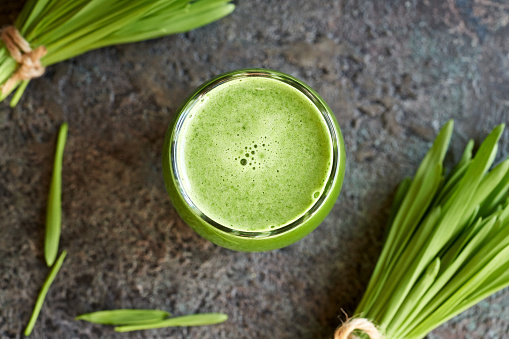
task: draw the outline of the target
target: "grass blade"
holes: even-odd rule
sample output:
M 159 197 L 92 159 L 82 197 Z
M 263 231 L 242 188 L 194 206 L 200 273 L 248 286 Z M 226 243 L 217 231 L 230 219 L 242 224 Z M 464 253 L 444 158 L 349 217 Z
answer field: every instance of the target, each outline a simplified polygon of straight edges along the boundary
M 137 325 L 157 322 L 166 319 L 171 315 L 168 312 L 160 310 L 128 309 L 120 309 L 116 310 L 111 310 L 94 312 L 80 315 L 75 318 L 77 320 L 82 320 L 97 324 L 114 325 Z
M 30 81 L 31 80 L 23 80 L 17 89 L 10 102 L 10 107 L 15 107 L 21 98 L 21 97 L 24 92 Z
M 495 159 L 499 141 L 504 128 L 504 123 L 493 129 L 482 144 L 474 157 L 472 157 L 473 141 L 469 142 L 458 164 L 443 181 L 442 171 L 443 153 L 447 145 L 442 131 L 420 166 L 414 179 L 403 183 L 396 195 L 390 217 L 391 227 L 380 257 L 361 303 L 355 312 L 377 324 L 387 338 L 421 339 L 431 330 L 491 294 L 509 285 L 509 168 L 509 160 L 505 160 L 489 171 Z
M 163 328 L 167 327 L 200 326 L 218 324 L 223 322 L 227 320 L 228 316 L 226 314 L 218 313 L 208 313 L 204 314 L 200 314 L 190 315 L 172 318 L 158 322 L 149 324 L 141 325 L 134 325 L 114 327 L 116 332 L 124 332 L 140 330 Z
M 50 272 L 43 285 L 40 292 L 35 304 L 34 309 L 24 333 L 25 336 L 29 336 L 31 333 L 41 310 L 43 304 L 48 291 L 56 276 L 60 269 L 67 254 L 68 253 L 64 250 L 54 265 L 51 269 Z
M 42 66 L 48 66 L 100 47 L 150 39 L 191 30 L 208 24 L 227 16 L 235 9 L 235 5 L 229 0 L 142 0 L 134 1 L 104 0 L 28 0 L 16 21 L 16 26 L 32 47 L 45 46 L 49 52 L 41 59 Z M 0 42 L 0 85 L 13 75 L 18 66 L 10 56 L 3 60 L 8 53 L 5 47 Z M 16 96 L 11 102 L 12 107 L 17 104 L 26 87 L 26 83 L 18 83 L 11 91 L 17 88 Z M 7 95 L 0 95 L 0 101 L 4 100 Z
M 452 134 L 453 124 L 452 119 L 442 128 L 435 141 L 423 160 L 402 201 L 390 227 L 386 242 L 371 278 L 366 291 L 357 309 L 356 313 L 365 312 L 369 314 L 369 310 L 376 305 L 379 295 L 390 293 L 384 290 L 385 281 L 389 278 L 396 261 L 405 249 L 411 236 L 414 232 L 432 200 L 441 181 L 440 175 L 437 176 L 437 166 L 441 166 Z
M 54 163 L 53 173 L 49 192 L 46 219 L 46 228 L 44 249 L 45 259 L 48 266 L 52 266 L 57 256 L 61 227 L 61 198 L 62 170 L 63 154 L 67 135 L 68 127 L 67 123 L 63 123 L 60 128 L 57 141 Z

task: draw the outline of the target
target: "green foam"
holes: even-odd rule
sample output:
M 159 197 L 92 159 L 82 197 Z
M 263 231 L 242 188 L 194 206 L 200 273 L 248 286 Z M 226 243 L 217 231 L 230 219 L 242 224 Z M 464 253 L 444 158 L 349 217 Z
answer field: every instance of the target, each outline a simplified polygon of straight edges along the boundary
M 241 231 L 273 231 L 296 220 L 307 212 L 316 202 L 323 191 L 331 172 L 332 152 L 331 136 L 322 114 L 306 96 L 296 89 L 278 80 L 259 77 L 249 77 L 230 81 L 211 90 L 193 107 L 183 124 L 177 144 L 177 162 L 184 189 L 197 208 L 211 219 L 224 226 Z

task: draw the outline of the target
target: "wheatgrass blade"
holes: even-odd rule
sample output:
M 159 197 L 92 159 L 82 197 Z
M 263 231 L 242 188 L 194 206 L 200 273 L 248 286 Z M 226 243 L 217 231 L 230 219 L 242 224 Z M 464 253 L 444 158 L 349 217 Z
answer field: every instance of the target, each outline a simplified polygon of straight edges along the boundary
M 456 225 L 454 228 L 450 226 L 437 229 L 437 234 L 436 238 L 438 243 L 441 244 L 459 231 L 458 226 L 464 226 L 459 221 L 462 216 L 476 206 L 472 206 L 473 197 L 479 186 L 484 175 L 494 160 L 497 148 L 498 141 L 504 129 L 504 125 L 499 125 L 492 131 L 481 145 L 473 161 L 460 181 L 451 192 L 450 198 L 445 200 L 443 206 L 447 212 L 444 216 L 443 224 L 448 225 Z
M 453 190 L 456 186 L 463 177 L 471 163 L 471 160 L 468 160 L 465 164 L 460 167 L 446 179 L 443 187 L 442 187 L 434 200 L 434 206 L 441 205 L 447 200 L 449 199 L 451 195 Z
M 509 255 L 509 246 L 508 246 L 497 254 L 496 256 L 485 265 L 470 279 L 466 282 L 434 312 L 431 316 L 427 318 L 408 334 L 408 337 L 415 337 L 419 338 L 423 337 L 433 329 L 460 313 L 462 309 L 457 308 L 461 303 L 465 296 L 471 293 L 481 286 L 489 276 L 489 273 L 496 269 L 502 262 L 506 262 Z
M 422 296 L 427 292 L 434 282 L 439 272 L 440 268 L 440 259 L 436 257 L 428 267 L 423 275 L 416 283 L 412 288 L 410 292 L 404 302 L 399 309 L 397 314 L 393 317 L 389 325 L 384 327 L 388 333 L 392 333 L 396 331 L 405 318 L 415 306 L 420 303 Z
M 203 26 L 219 19 L 231 13 L 235 7 L 229 0 L 168 0 L 164 1 L 142 0 L 129 2 L 116 0 L 28 0 L 16 21 L 16 26 L 24 38 L 30 43 L 33 48 L 41 45 L 47 48 L 48 52 L 41 60 L 42 66 L 48 66 L 100 47 L 150 39 L 191 30 Z M 13 75 L 17 68 L 17 64 L 7 53 L 6 47 L 0 44 L 0 85 Z M 15 96 L 11 102 L 11 106 L 16 105 L 27 84 L 18 82 L 7 94 L 0 96 L 0 101 L 17 89 Z M 2 60 L 2 55 L 7 57 Z
M 434 328 L 491 294 L 509 285 L 509 183 L 509 159 L 489 170 L 495 159 L 499 140 L 505 125 L 500 125 L 494 129 L 480 146 L 476 154 L 472 158 L 473 141 L 469 141 L 459 162 L 444 180 L 442 168 L 443 156 L 434 148 L 438 143 L 444 150 L 448 147 L 443 138 L 440 142 L 436 141 L 421 164 L 413 182 L 407 181 L 398 189 L 390 216 L 390 230 L 381 255 L 362 301 L 355 312 L 377 324 L 387 338 L 421 339 Z M 425 210 L 422 216 L 414 212 L 420 208 Z M 431 206 L 425 196 L 432 200 Z
M 503 205 L 498 205 L 501 206 L 501 212 L 499 216 L 499 219 L 504 226 L 505 227 L 509 227 L 509 195 Z
M 0 64 L 3 63 L 4 59 L 8 57 L 8 52 L 6 48 L 5 49 L 5 44 L 0 39 Z
M 439 277 L 420 304 L 422 309 L 416 309 L 416 314 L 409 315 L 405 326 L 415 326 L 415 324 L 422 322 L 436 314 L 439 307 L 445 303 L 453 296 L 455 292 L 467 283 L 478 271 L 482 269 L 506 247 L 509 246 L 509 237 L 503 237 L 501 230 L 496 227 L 499 223 L 496 217 L 492 217 L 479 231 L 472 239 L 458 256 L 447 268 L 444 272 L 441 272 Z M 463 298 L 469 295 L 465 294 Z
M 399 257 L 401 253 L 406 247 L 408 241 L 428 207 L 430 202 L 433 197 L 440 182 L 441 178 L 437 176 L 435 171 L 437 165 L 442 163 L 451 137 L 453 126 L 453 121 L 449 121 L 441 130 L 433 144 L 423 160 L 402 202 L 391 226 L 384 246 L 381 254 L 371 278 L 366 291 L 357 309 L 356 313 L 362 312 L 368 314 L 370 309 L 377 305 L 378 296 L 388 293 L 384 289 L 385 282 L 391 274 L 391 268 L 395 263 L 395 258 Z
M 386 313 L 387 304 L 391 302 L 390 297 L 397 290 L 401 288 L 411 288 L 411 286 L 405 286 L 402 282 L 408 271 L 412 270 L 415 263 L 419 258 L 422 246 L 425 246 L 433 232 L 441 216 L 442 212 L 440 207 L 436 207 L 430 211 L 420 227 L 412 238 L 408 246 L 402 254 L 403 259 L 398 262 L 398 269 L 393 272 L 384 287 L 384 288 L 387 293 L 376 300 L 380 301 L 371 311 L 370 315 L 378 319 L 383 319 L 387 316 Z
M 97 324 L 114 325 L 135 325 L 152 323 L 167 319 L 170 315 L 168 312 L 160 310 L 140 309 L 119 309 L 115 310 L 111 310 L 94 312 L 80 315 L 75 318 L 77 320 L 82 320 Z
M 15 107 L 21 98 L 22 95 L 28 85 L 30 81 L 31 80 L 23 80 L 17 88 L 14 95 L 11 100 L 10 105 L 10 107 Z
M 15 22 L 15 26 L 19 29 L 22 25 L 24 23 L 28 23 L 28 17 L 30 14 L 37 0 L 27 0 L 24 5 Z
M 509 261 L 503 266 L 502 266 L 495 271 L 487 278 L 487 282 L 477 291 L 468 296 L 467 298 L 462 301 L 458 308 L 461 312 L 465 310 L 494 293 L 509 286 Z
M 453 169 L 450 174 L 454 174 L 456 169 L 462 167 L 466 164 L 470 162 L 473 156 L 473 152 L 474 144 L 475 146 L 474 140 L 470 139 L 465 147 L 463 154 L 458 163 Z
M 44 10 L 48 3 L 52 1 L 49 0 L 31 0 L 26 3 L 19 18 L 25 19 L 22 21 L 18 19 L 16 26 L 20 31 L 20 32 L 24 37 L 28 30 L 33 26 L 36 19 Z M 25 13 L 25 8 L 26 6 L 28 9 Z
M 405 212 L 402 214 L 398 214 L 395 219 L 393 235 L 394 239 L 394 244 L 405 245 L 408 241 L 412 233 L 417 227 L 417 223 L 423 216 L 437 188 L 441 178 L 437 178 L 437 165 L 441 166 L 451 137 L 453 126 L 453 122 L 449 121 L 441 130 L 429 152 L 427 153 L 418 170 L 407 195 L 401 206 L 400 211 Z M 391 247 L 389 250 L 388 256 L 396 259 L 403 249 Z M 403 224 L 398 227 L 399 223 Z
M 507 198 L 509 190 L 509 171 L 508 171 L 497 187 L 493 191 L 487 199 L 483 203 L 480 211 L 480 215 L 487 215 L 490 213 Z
M 67 135 L 68 127 L 67 123 L 63 123 L 60 128 L 57 140 L 53 172 L 49 191 L 46 218 L 46 227 L 44 249 L 45 259 L 48 266 L 52 266 L 56 258 L 59 243 L 61 228 L 61 196 L 62 174 L 62 170 L 63 154 Z
M 378 302 L 373 307 L 372 315 L 384 323 L 394 315 L 394 309 L 387 306 L 390 305 L 398 305 L 404 297 L 409 292 L 413 282 L 421 275 L 425 268 L 434 258 L 421 252 L 421 248 L 426 247 L 429 242 L 433 240 L 429 238 L 434 234 L 435 227 L 443 212 L 439 209 L 434 213 L 430 213 L 423 224 L 425 227 L 419 227 L 413 237 L 414 231 L 408 235 L 409 239 L 391 265 L 390 275 L 388 276 L 381 295 L 377 298 Z M 437 163 L 434 170 L 428 170 L 429 183 L 423 184 L 435 193 L 441 181 L 442 165 Z M 427 209 L 432 199 L 431 195 L 425 205 Z M 399 295 L 399 298 L 394 297 Z
M 416 258 L 401 280 L 397 281 L 393 280 L 397 287 L 390 296 L 390 300 L 387 304 L 385 314 L 379 318 L 381 323 L 389 323 L 418 277 L 429 263 L 442 249 L 450 240 L 457 236 L 463 225 L 459 223 L 463 215 L 468 212 L 473 196 L 479 185 L 482 177 L 486 172 L 494 159 L 494 152 L 496 152 L 497 144 L 504 127 L 502 124 L 494 129 L 481 145 L 471 165 L 455 190 L 450 200 L 444 204 L 442 217 L 438 225 L 435 229 L 428 243 L 422 247 L 422 251 Z
M 140 325 L 135 325 L 121 326 L 115 327 L 115 332 L 125 332 L 141 330 L 162 328 L 169 327 L 197 326 L 212 325 L 221 323 L 227 320 L 228 318 L 227 314 L 216 313 L 207 313 L 205 314 L 197 314 L 171 318 L 161 321 L 155 323 Z
M 64 58 L 59 59 L 61 55 L 65 55 L 66 60 L 70 56 L 78 55 L 90 50 L 95 49 L 114 44 L 120 44 L 150 39 L 172 34 L 183 32 L 202 26 L 217 20 L 229 14 L 235 9 L 232 4 L 215 9 L 198 12 L 194 10 L 193 3 L 190 7 L 190 11 L 185 13 L 184 17 L 173 17 L 168 20 L 168 25 L 160 24 L 164 21 L 155 21 L 155 18 L 151 18 L 146 22 L 159 27 L 144 33 L 140 33 L 129 35 L 122 32 L 114 32 L 110 35 L 106 35 L 94 41 L 88 41 L 84 38 L 80 39 L 80 42 L 85 41 L 86 43 L 82 44 L 83 47 L 74 48 L 70 45 L 62 46 L 61 50 L 58 54 L 56 53 L 50 58 L 45 59 L 45 63 L 52 64 L 60 61 Z M 124 27 L 143 27 L 147 25 L 143 22 L 135 22 L 138 24 L 124 25 Z M 93 38 L 96 38 L 95 33 Z
M 199 27 L 216 20 L 229 14 L 234 10 L 235 6 L 229 3 L 229 0 L 198 2 L 190 4 L 188 10 L 179 15 L 175 15 L 173 8 L 165 8 L 149 15 L 140 18 L 137 25 L 131 25 L 123 27 L 106 39 L 101 40 L 101 44 L 107 44 L 114 40 L 117 43 L 124 43 L 155 38 L 169 34 L 178 33 L 185 31 L 184 27 Z M 208 13 L 211 15 L 198 18 L 196 14 Z M 187 25 L 179 25 L 183 17 L 187 21 Z M 162 27 L 158 22 L 166 22 Z M 189 23 L 193 25 L 188 26 Z
M 491 171 L 484 176 L 477 190 L 476 190 L 472 204 L 477 205 L 481 205 L 489 196 L 493 191 L 502 181 L 508 172 L 509 168 L 509 159 L 502 162 L 498 165 L 494 167 Z
M 53 6 L 48 6 L 47 9 L 50 13 L 41 16 L 37 23 L 37 27 L 30 31 L 26 37 L 27 38 L 37 37 L 37 41 L 50 41 L 56 37 L 50 35 L 59 29 L 65 31 L 65 28 L 63 27 L 69 18 L 78 13 L 81 8 L 87 4 L 82 1 L 65 1 L 60 3 L 55 2 Z
M 395 331 L 395 334 L 403 336 L 403 331 L 407 329 L 409 330 L 417 324 L 425 319 L 436 310 L 437 306 L 433 306 L 433 303 L 440 303 L 437 299 L 438 294 L 441 293 L 445 297 L 439 300 L 446 299 L 446 295 L 455 291 L 449 287 L 451 286 L 451 280 L 458 270 L 469 258 L 473 252 L 482 242 L 495 222 L 494 217 L 479 232 L 460 252 L 458 256 L 451 262 L 443 262 L 442 268 L 433 284 L 429 289 L 422 297 L 420 301 L 415 305 L 413 310 L 410 313 L 406 314 L 406 319 L 397 327 L 399 331 Z M 447 283 L 447 289 L 445 287 Z
M 495 223 L 496 218 L 490 217 L 485 219 L 478 218 L 467 227 L 463 231 L 458 238 L 454 239 L 455 240 L 438 255 L 442 258 L 443 267 L 449 267 L 460 255 L 468 245 L 477 240 L 474 239 L 477 237 L 486 237 L 489 232 Z
M 10 78 L 10 74 L 15 70 L 17 66 L 16 61 L 9 56 L 4 60 L 1 62 L 0 67 L 0 81 L 3 83 L 9 79 Z M 1 97 L 1 93 L 0 91 L 0 95 Z
M 412 178 L 405 178 L 399 184 L 391 207 L 390 214 L 388 218 L 388 223 L 386 224 L 390 225 L 393 223 L 395 216 L 408 192 L 409 189 L 412 182 Z M 387 232 L 390 231 L 388 227 Z
M 67 35 L 58 36 L 56 32 L 52 34 L 51 42 L 44 44 L 49 51 L 53 50 L 57 51 L 60 49 L 65 50 L 78 43 L 86 46 L 112 33 L 118 28 L 118 21 L 128 24 L 144 12 L 145 8 L 136 2 L 127 2 L 126 5 L 114 7 L 108 10 L 107 14 L 100 18 L 97 18 L 89 13 L 92 11 L 106 10 L 106 8 L 99 9 L 99 2 L 90 2 L 87 7 L 82 8 L 81 11 L 65 24 L 63 25 L 62 30 L 66 32 L 66 26 L 72 26 L 75 21 L 80 23 L 77 30 L 69 32 Z M 44 58 L 46 64 L 50 64 L 47 59 L 50 59 L 51 53 L 49 56 Z M 91 5 L 96 3 L 96 7 Z
M 34 309 L 24 333 L 25 336 L 29 336 L 32 331 L 37 319 L 40 312 L 49 288 L 53 282 L 62 265 L 65 258 L 68 252 L 64 250 L 59 257 L 51 269 L 49 274 L 46 279 L 42 287 L 38 297 L 35 304 Z

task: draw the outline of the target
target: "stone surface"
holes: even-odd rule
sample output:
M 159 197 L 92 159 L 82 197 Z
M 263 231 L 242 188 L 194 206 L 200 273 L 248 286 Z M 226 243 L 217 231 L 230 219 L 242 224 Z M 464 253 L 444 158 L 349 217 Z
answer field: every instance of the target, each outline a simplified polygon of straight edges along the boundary
M 261 1 L 238 1 L 236 11 L 227 18 L 193 32 L 94 51 L 48 68 L 43 78 L 32 81 L 17 108 L 0 103 L 0 338 L 19 338 L 29 318 L 37 293 L 47 274 L 42 251 L 45 208 L 57 129 L 64 120 L 70 124 L 63 169 L 63 223 L 61 246 L 70 252 L 47 298 L 32 338 L 329 338 L 343 317 L 341 308 L 351 315 L 362 295 L 380 251 L 390 203 L 398 181 L 413 174 L 441 125 L 451 118 L 457 121 L 447 165 L 457 161 L 468 139 L 481 140 L 496 124 L 509 121 L 509 7 L 505 0 L 311 1 L 301 0 Z M 222 72 L 245 67 L 267 67 L 295 75 L 316 89 L 331 106 L 342 128 L 349 157 L 343 192 L 331 214 L 316 231 L 296 244 L 269 253 L 237 253 L 217 247 L 195 234 L 175 213 L 165 191 L 160 162 L 164 132 L 181 102 L 198 84 Z M 155 330 L 117 335 L 111 328 L 74 321 L 76 314 L 112 308 L 160 308 L 177 315 L 199 312 L 226 312 L 231 320 L 218 326 Z M 509 289 L 505 289 L 433 331 L 428 338 L 507 338 L 509 331 Z M 11 22 L 21 6 L 16 0 L 3 0 L 0 6 L 0 27 Z M 509 134 L 504 132 L 498 157 L 509 155 Z

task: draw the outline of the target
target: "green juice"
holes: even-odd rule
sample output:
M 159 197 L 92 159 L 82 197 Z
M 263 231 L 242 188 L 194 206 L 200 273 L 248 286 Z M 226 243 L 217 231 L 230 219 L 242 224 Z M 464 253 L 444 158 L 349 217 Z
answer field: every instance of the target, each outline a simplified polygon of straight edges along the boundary
M 281 73 L 264 70 L 253 70 L 254 75 L 245 70 L 223 75 L 204 85 L 187 101 L 168 131 L 163 156 L 163 164 L 166 185 L 175 207 L 184 220 L 201 235 L 218 244 L 235 250 L 252 251 L 268 250 L 285 246 L 299 239 L 314 229 L 330 210 L 339 193 L 344 173 L 344 153 L 343 142 L 337 123 L 325 104 L 312 90 L 295 79 Z M 284 82 L 273 74 L 285 76 Z
M 308 211 L 321 194 L 330 174 L 332 159 L 332 146 L 330 134 L 319 110 L 301 92 L 282 82 L 265 78 L 253 77 L 231 81 L 210 91 L 194 108 L 182 129 L 178 152 L 182 157 L 180 163 L 184 186 L 191 199 L 200 210 L 218 223 L 240 231 L 268 231 L 280 228 L 296 220 Z

